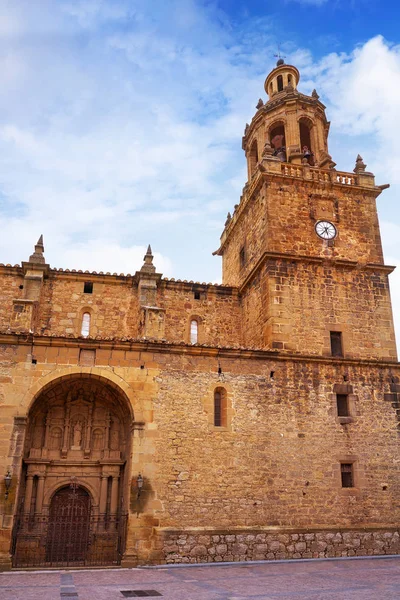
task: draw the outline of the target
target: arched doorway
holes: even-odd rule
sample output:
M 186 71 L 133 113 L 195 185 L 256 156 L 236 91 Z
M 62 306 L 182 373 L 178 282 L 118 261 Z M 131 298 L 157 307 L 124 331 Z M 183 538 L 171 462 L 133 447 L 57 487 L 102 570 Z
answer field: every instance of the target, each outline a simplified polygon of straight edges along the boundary
M 13 566 L 29 566 L 110 565 L 119 564 L 123 553 L 127 510 L 128 462 L 130 454 L 132 413 L 123 392 L 103 379 L 86 376 L 59 380 L 42 390 L 33 404 L 28 416 L 28 424 L 24 450 L 23 471 L 18 510 L 13 535 Z

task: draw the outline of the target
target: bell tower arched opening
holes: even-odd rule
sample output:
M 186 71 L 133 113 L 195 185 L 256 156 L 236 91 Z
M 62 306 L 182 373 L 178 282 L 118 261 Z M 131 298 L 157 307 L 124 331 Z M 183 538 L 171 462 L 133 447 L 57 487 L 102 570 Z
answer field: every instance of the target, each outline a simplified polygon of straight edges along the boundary
M 300 118 L 299 123 L 300 145 L 303 156 L 303 160 L 307 161 L 312 167 L 314 164 L 314 144 L 312 138 L 312 132 L 313 124 L 311 120 L 307 118 Z
M 13 534 L 13 566 L 119 565 L 123 554 L 128 492 L 128 484 L 132 413 L 128 401 L 123 392 L 105 380 L 88 375 L 57 380 L 43 389 L 37 396 L 29 411 L 25 443 L 18 511 Z M 79 538 L 81 542 L 68 541 L 69 532 L 74 532 L 73 540 Z
M 249 155 L 249 171 L 250 179 L 254 174 L 255 172 L 259 161 L 257 140 L 254 140 L 251 145 Z
M 278 157 L 282 162 L 286 162 L 286 151 L 285 128 L 284 123 L 280 121 L 272 125 L 269 131 L 269 140 L 271 145 L 273 149 L 273 155 Z

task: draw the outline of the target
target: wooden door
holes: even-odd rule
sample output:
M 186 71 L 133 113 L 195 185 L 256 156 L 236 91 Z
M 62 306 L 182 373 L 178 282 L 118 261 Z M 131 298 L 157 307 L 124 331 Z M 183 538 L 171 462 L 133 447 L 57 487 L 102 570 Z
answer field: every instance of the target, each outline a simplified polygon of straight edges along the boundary
M 66 487 L 59 490 L 53 497 L 51 502 L 46 543 L 46 562 L 60 565 L 81 564 L 85 562 L 88 548 L 90 524 L 90 495 L 82 488 L 78 486 L 72 488 Z

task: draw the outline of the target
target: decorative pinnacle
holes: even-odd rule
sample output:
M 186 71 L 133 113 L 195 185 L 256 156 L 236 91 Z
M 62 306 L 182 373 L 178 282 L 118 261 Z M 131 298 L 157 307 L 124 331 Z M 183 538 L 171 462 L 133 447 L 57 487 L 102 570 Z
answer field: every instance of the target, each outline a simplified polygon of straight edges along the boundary
M 353 170 L 354 173 L 361 173 L 365 172 L 366 168 L 367 165 L 364 163 L 362 157 L 358 153 L 356 160 L 355 168 Z
M 153 259 L 152 250 L 150 245 L 149 243 L 147 250 L 147 251 L 144 257 L 144 262 L 142 266 L 140 271 L 142 272 L 149 273 L 154 273 L 156 272 L 156 268 L 153 264 Z
M 30 256 L 29 261 L 29 262 L 34 263 L 45 264 L 44 250 L 43 239 L 43 235 L 40 235 L 39 239 L 34 248 L 34 253 Z

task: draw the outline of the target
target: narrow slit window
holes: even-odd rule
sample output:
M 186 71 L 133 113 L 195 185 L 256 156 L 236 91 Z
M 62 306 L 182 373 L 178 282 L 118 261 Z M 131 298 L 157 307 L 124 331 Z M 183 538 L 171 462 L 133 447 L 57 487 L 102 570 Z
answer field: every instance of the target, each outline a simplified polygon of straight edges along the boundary
M 86 312 L 87 313 L 84 313 L 82 317 L 81 334 L 84 337 L 88 337 L 90 332 L 90 322 L 91 318 L 90 313 Z
M 330 333 L 331 355 L 334 356 L 339 357 L 343 357 L 343 353 L 342 334 L 341 332 L 331 331 Z
M 198 324 L 197 320 L 193 319 L 192 318 L 190 325 L 190 343 L 195 345 L 198 341 Z
M 342 487 L 345 488 L 350 488 L 354 487 L 353 464 L 351 463 L 342 463 L 341 466 L 341 475 Z
M 282 75 L 279 75 L 277 78 L 277 82 L 278 92 L 283 91 L 283 79 Z
M 339 417 L 346 417 L 350 416 L 349 410 L 349 406 L 348 397 L 346 394 L 338 394 L 336 395 L 337 407 L 337 413 Z
M 217 391 L 215 391 L 214 396 L 214 426 L 219 427 L 221 426 L 222 422 L 222 403 L 221 392 Z
M 214 392 L 214 427 L 227 427 L 227 401 L 226 390 L 223 388 L 217 388 Z
M 242 269 L 245 265 L 246 261 L 246 256 L 245 247 L 243 246 L 240 250 L 239 256 L 240 266 Z
M 93 292 L 93 282 L 85 282 L 84 285 L 84 293 L 88 294 L 92 294 Z

